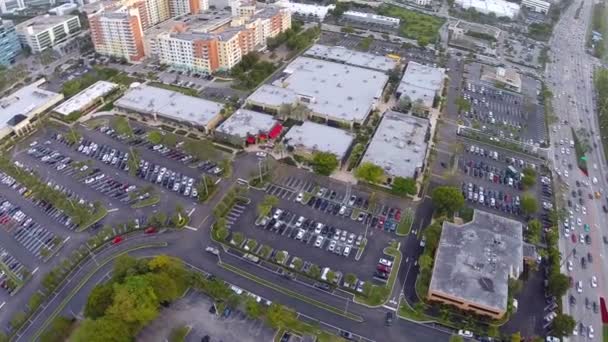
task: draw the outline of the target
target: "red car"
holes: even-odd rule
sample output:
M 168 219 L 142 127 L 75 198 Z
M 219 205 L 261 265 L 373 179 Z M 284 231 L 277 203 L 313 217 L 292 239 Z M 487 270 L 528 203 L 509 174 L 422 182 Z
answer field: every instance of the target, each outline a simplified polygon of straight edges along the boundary
M 112 244 L 114 244 L 115 245 L 120 243 L 125 239 L 121 236 L 117 236 L 113 239 Z
M 384 222 L 385 218 L 384 217 L 380 217 L 378 221 L 378 226 L 376 226 L 380 229 L 382 229 L 384 226 Z
M 391 271 L 391 268 L 387 266 L 382 264 L 378 264 L 377 266 L 377 270 L 381 272 L 388 273 L 392 272 Z
M 150 226 L 151 227 L 147 227 L 144 231 L 145 234 L 153 234 L 157 232 L 157 231 L 156 227 Z
M 573 243 L 576 243 L 577 242 L 577 238 L 576 234 L 571 234 L 571 238 Z
M 395 216 L 396 217 L 394 217 L 396 221 L 399 221 L 401 217 L 401 213 L 400 209 L 396 209 Z

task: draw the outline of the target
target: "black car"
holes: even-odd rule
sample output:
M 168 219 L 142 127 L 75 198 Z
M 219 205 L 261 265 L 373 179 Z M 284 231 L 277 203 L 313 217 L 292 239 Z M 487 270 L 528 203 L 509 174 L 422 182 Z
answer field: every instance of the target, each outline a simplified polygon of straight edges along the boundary
M 391 326 L 393 323 L 394 316 L 393 312 L 390 312 L 390 311 L 386 313 L 385 320 L 385 325 L 387 326 Z
M 592 254 L 589 252 L 587 255 L 587 260 L 590 264 L 591 263 L 593 262 Z
M 353 338 L 353 334 L 347 331 L 345 331 L 341 330 L 340 332 L 340 336 L 345 339 L 350 340 Z
M 585 235 L 585 241 L 587 245 L 590 245 L 591 243 L 591 239 L 590 235 Z
M 576 306 L 576 298 L 572 295 L 570 295 L 569 300 L 570 305 L 574 306 L 575 304 Z
M 593 309 L 593 312 L 597 314 L 598 312 L 598 305 L 596 301 L 594 301 L 592 305 Z
M 586 269 L 586 260 L 583 256 L 581 259 L 581 267 L 584 269 Z

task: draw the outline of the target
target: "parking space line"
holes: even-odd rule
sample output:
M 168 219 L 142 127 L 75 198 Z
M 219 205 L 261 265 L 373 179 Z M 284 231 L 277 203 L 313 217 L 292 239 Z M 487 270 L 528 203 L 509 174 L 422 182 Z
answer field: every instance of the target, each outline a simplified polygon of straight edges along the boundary
M 119 210 L 119 208 L 115 208 L 107 210 L 108 212 L 109 213 L 114 212 Z
M 31 273 L 32 275 L 36 273 L 39 269 L 39 267 L 36 267 Z
M 198 231 L 198 228 L 193 227 L 186 225 L 185 228 L 193 231 Z

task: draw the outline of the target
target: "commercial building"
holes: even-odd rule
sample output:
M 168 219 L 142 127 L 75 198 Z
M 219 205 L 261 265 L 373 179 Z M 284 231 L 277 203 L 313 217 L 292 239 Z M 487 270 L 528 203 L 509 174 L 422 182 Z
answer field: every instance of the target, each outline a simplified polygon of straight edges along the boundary
M 374 14 L 375 13 L 371 13 L 352 11 L 344 11 L 342 18 L 346 21 L 366 25 L 372 27 L 379 27 L 393 29 L 398 29 L 400 24 L 400 20 L 396 18 Z
M 14 63 L 16 56 L 21 52 L 21 46 L 14 26 L 12 22 L 8 20 L 0 20 L 0 65 L 7 66 Z
M 276 1 L 275 5 L 288 9 L 292 15 L 297 16 L 304 19 L 310 20 L 314 20 L 323 21 L 328 12 L 336 6 L 334 5 L 322 6 L 318 5 L 293 2 L 286 0 L 281 0 L 277 2 Z
M 430 6 L 432 2 L 432 0 L 410 0 L 410 1 L 415 3 L 416 5 L 421 6 Z
M 463 310 L 497 319 L 502 318 L 507 311 L 508 301 L 508 282 L 509 278 L 517 279 L 523 271 L 523 258 L 522 223 L 480 210 L 474 210 L 473 221 L 460 225 L 444 221 L 438 248 L 436 252 L 434 266 L 427 299 L 458 307 Z
M 507 17 L 511 19 L 515 18 L 519 13 L 520 9 L 520 5 L 510 2 L 502 0 L 456 0 L 455 5 L 465 9 L 471 8 L 476 10 L 476 11 L 487 15 L 493 13 L 498 17 Z
M 369 162 L 381 167 L 384 169 L 387 179 L 384 181 L 388 184 L 392 183 L 395 177 L 410 178 L 416 179 L 422 172 L 424 168 L 426 160 L 428 147 L 428 141 L 430 137 L 430 125 L 428 120 L 401 113 L 391 111 L 387 111 L 383 115 L 382 119 L 361 161 L 362 163 Z
M 509 90 L 517 92 L 521 92 L 522 83 L 520 74 L 516 70 L 512 68 L 494 67 L 486 65 L 483 65 L 481 77 L 481 81 L 491 84 L 493 86 L 499 85 Z
M 334 62 L 385 72 L 388 72 L 394 69 L 397 65 L 396 61 L 390 58 L 369 53 L 356 51 L 337 46 L 330 46 L 318 44 L 315 44 L 303 53 L 307 56 Z
M 84 113 L 91 108 L 102 101 L 105 96 L 111 93 L 118 88 L 117 84 L 105 81 L 98 81 L 61 104 L 54 109 L 53 112 L 66 116 L 74 112 Z
M 355 124 L 361 124 L 365 121 L 379 99 L 388 80 L 388 76 L 382 72 L 306 57 L 298 57 L 284 69 L 281 77 L 270 84 L 263 85 L 259 88 L 246 100 L 248 104 L 261 111 L 277 113 L 283 104 L 290 104 L 301 103 L 310 109 L 310 116 L 323 120 L 331 124 L 351 126 Z
M 218 124 L 222 117 L 220 112 L 223 107 L 222 104 L 164 89 L 145 85 L 137 85 L 132 87 L 119 99 L 114 104 L 116 109 L 128 113 L 134 113 L 149 117 L 154 120 L 195 128 L 205 133 L 209 132 Z
M 441 94 L 444 82 L 445 72 L 444 68 L 438 68 L 417 63 L 417 62 L 410 61 L 407 66 L 404 74 L 397 88 L 396 94 L 398 98 L 405 96 L 409 97 L 412 103 L 421 101 L 427 112 L 432 108 L 435 97 Z
M 306 120 L 302 125 L 292 127 L 283 138 L 283 142 L 287 147 L 291 151 L 306 158 L 311 158 L 315 152 L 325 152 L 334 154 L 338 160 L 343 162 L 347 156 L 353 141 L 353 136 L 346 131 L 320 124 L 314 123 Z
M 63 94 L 51 92 L 38 87 L 45 82 L 45 79 L 41 79 L 31 84 L 23 87 L 11 94 L 1 99 L 0 100 L 0 139 L 15 136 L 21 136 L 28 133 L 33 129 L 32 124 L 38 119 L 40 115 L 60 102 L 63 98 Z
M 39 53 L 46 49 L 51 48 L 66 42 L 77 35 L 81 30 L 81 25 L 78 16 L 59 16 L 43 15 L 27 20 L 17 25 L 16 29 L 21 45 L 30 49 L 32 53 Z
M 521 5 L 521 6 L 529 9 L 535 12 L 546 14 L 548 13 L 550 9 L 551 3 L 541 0 L 522 0 Z
M 255 111 L 244 109 L 239 109 L 214 130 L 215 139 L 228 142 L 233 145 L 238 146 L 245 146 L 275 139 L 281 134 L 283 127 L 272 115 L 261 113 Z
M 51 8 L 48 12 L 53 15 L 62 16 L 70 14 L 75 11 L 78 10 L 78 5 L 75 3 L 65 3 L 55 7 Z

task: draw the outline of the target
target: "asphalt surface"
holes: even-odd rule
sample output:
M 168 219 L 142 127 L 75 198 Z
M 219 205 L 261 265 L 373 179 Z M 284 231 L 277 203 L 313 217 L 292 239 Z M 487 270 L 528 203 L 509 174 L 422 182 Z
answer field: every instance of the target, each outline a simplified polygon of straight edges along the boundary
M 597 147 L 587 154 L 589 173 L 588 177 L 577 169 L 574 153 L 568 156 L 560 155 L 561 145 L 553 146 L 555 155 L 565 158 L 575 166 L 569 177 L 561 177 L 562 182 L 570 189 L 565 191 L 565 199 L 570 197 L 569 192 L 573 189 L 578 189 L 574 182 L 588 182 L 589 187 L 582 187 L 584 196 L 595 191 L 602 191 L 601 200 L 586 200 L 587 216 L 579 212 L 573 213 L 573 217 L 579 217 L 591 227 L 590 236 L 592 240 L 591 245 L 576 243 L 564 235 L 560 224 L 560 249 L 564 259 L 562 272 L 571 276 L 575 282 L 582 281 L 583 292 L 579 294 L 574 287 L 569 291 L 567 296 L 572 295 L 578 300 L 575 306 L 564 305 L 565 312 L 569 313 L 581 324 L 594 326 L 596 340 L 600 339 L 602 330 L 601 317 L 585 307 L 584 298 L 599 302 L 599 296 L 605 296 L 608 288 L 608 272 L 606 272 L 606 245 L 601 242 L 604 234 L 606 216 L 601 207 L 608 188 L 606 181 L 607 170 L 598 133 L 598 126 L 595 116 L 593 77 L 593 70 L 600 62 L 585 53 L 586 34 L 591 16 L 592 2 L 584 2 L 579 19 L 574 19 L 574 14 L 580 3 L 576 0 L 563 15 L 554 30 L 554 35 L 550 41 L 552 61 L 546 67 L 547 82 L 554 94 L 553 103 L 554 110 L 560 121 L 551 131 L 552 144 L 562 139 L 568 141 L 572 139 L 570 127 L 576 129 L 583 128 L 592 133 L 590 144 L 597 143 Z M 590 252 L 596 260 L 585 269 L 581 268 L 580 257 Z M 564 167 L 559 160 L 554 160 L 554 170 L 563 173 Z M 598 288 L 592 288 L 589 283 L 592 276 L 598 276 Z M 581 341 L 590 339 L 579 332 L 578 336 L 570 337 L 574 341 Z M 572 260 L 574 266 L 572 272 L 567 272 L 567 260 Z M 577 258 L 572 257 L 573 248 L 577 249 Z M 579 234 L 584 231 L 578 226 L 575 232 Z M 594 176 L 598 181 L 597 185 L 592 182 Z M 566 297 L 563 303 L 569 303 Z

